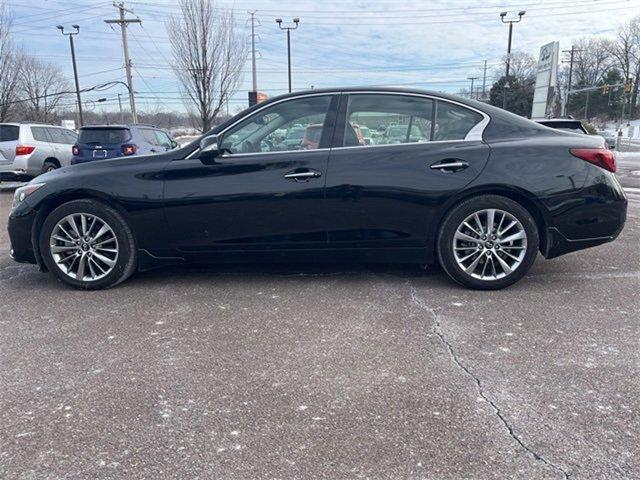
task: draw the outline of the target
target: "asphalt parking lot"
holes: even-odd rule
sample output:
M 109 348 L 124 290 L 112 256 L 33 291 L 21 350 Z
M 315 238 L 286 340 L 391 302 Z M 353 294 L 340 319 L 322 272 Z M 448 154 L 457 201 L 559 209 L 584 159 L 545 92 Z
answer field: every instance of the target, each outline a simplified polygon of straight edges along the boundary
M 640 468 L 640 156 L 626 155 L 620 160 L 620 178 L 629 191 L 630 206 L 626 229 L 616 242 L 549 261 L 539 258 L 527 278 L 506 291 L 470 292 L 454 285 L 440 271 L 398 266 L 203 267 L 160 270 L 138 275 L 114 290 L 94 292 L 73 291 L 32 266 L 15 264 L 8 256 L 9 246 L 5 226 L 10 207 L 11 192 L 0 193 L 0 452 L 0 478 L 568 478 L 639 478 Z

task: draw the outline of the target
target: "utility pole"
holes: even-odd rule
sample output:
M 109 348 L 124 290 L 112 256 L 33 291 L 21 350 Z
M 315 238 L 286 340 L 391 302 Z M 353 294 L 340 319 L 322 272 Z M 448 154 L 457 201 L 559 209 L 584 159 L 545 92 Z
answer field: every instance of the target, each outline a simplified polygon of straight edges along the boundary
M 473 99 L 474 89 L 474 81 L 480 77 L 467 77 L 467 79 L 471 81 L 470 92 L 470 99 Z
M 572 81 L 572 73 L 573 69 L 574 57 L 575 53 L 583 51 L 576 48 L 572 45 L 571 50 L 563 50 L 563 53 L 570 53 L 569 68 L 568 85 L 567 90 L 567 94 L 565 99 L 564 112 L 564 116 L 569 116 L 569 98 L 571 93 Z M 562 63 L 567 63 L 566 61 Z
M 133 82 L 131 68 L 132 67 L 129 55 L 127 36 L 127 30 L 128 24 L 135 23 L 141 24 L 140 18 L 130 19 L 125 19 L 125 13 L 129 13 L 133 14 L 133 11 L 126 8 L 124 2 L 116 3 L 114 1 L 113 6 L 119 9 L 119 19 L 105 20 L 105 23 L 110 24 L 118 24 L 121 29 L 127 81 L 129 92 L 129 97 L 132 119 L 133 123 L 137 123 L 137 116 L 135 104 Z
M 518 12 L 518 19 L 506 20 L 505 19 L 508 12 L 501 12 L 500 16 L 502 23 L 509 23 L 508 43 L 505 80 L 503 87 L 503 104 L 502 108 L 506 110 L 506 103 L 507 91 L 509 87 L 509 82 L 510 60 L 512 41 L 513 24 L 521 21 L 526 12 L 525 10 Z
M 252 61 L 252 90 L 257 93 L 257 81 L 256 60 L 255 37 L 256 36 L 255 31 L 255 16 L 256 10 L 247 12 L 251 15 L 251 39 Z
M 293 19 L 294 26 L 283 27 L 282 24 L 283 21 L 282 18 L 276 18 L 276 22 L 281 30 L 286 30 L 287 34 L 287 43 L 288 65 L 288 84 L 289 94 L 292 90 L 291 62 L 291 54 L 290 35 L 290 31 L 297 29 L 300 21 L 297 17 Z
M 71 25 L 76 31 L 65 33 L 63 26 L 59 25 L 56 28 L 60 30 L 63 35 L 69 36 L 72 61 L 74 76 L 78 109 L 78 113 L 79 125 L 81 128 L 83 125 L 83 119 L 82 104 L 80 92 L 78 76 L 75 53 L 73 37 L 79 33 L 80 26 L 76 25 Z M 45 99 L 46 102 L 46 96 Z
M 482 92 L 482 99 L 484 100 L 486 97 L 486 85 L 487 65 L 487 60 L 485 60 L 484 63 L 483 73 Z
M 119 93 L 117 94 L 118 100 L 119 110 L 120 116 L 120 120 L 121 124 L 124 124 L 124 118 L 121 99 L 121 94 Z

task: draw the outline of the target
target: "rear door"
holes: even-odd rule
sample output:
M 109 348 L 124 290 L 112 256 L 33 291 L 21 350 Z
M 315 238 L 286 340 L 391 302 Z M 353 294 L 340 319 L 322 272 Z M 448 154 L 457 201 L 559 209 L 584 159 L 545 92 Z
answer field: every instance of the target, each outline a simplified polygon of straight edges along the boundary
M 97 160 L 107 158 L 113 158 L 123 156 L 122 146 L 131 142 L 131 133 L 129 129 L 125 127 L 84 127 L 80 129 L 78 139 L 79 157 L 89 160 L 93 159 Z
M 484 114 L 461 105 L 427 96 L 419 95 L 363 92 L 343 95 L 327 175 L 326 192 L 326 209 L 332 219 L 328 234 L 330 245 L 339 248 L 416 247 L 424 246 L 430 230 L 437 228 L 433 220 L 444 202 L 467 185 L 481 172 L 488 158 L 490 148 L 482 142 L 480 133 L 489 118 Z M 369 145 L 357 135 L 356 126 L 364 126 L 376 134 Z
M 12 163 L 15 157 L 15 150 L 19 140 L 20 129 L 20 125 L 0 124 L 0 165 L 4 164 L 8 165 Z
M 53 142 L 56 152 L 56 157 L 59 161 L 61 166 L 66 166 L 70 164 L 72 153 L 72 146 L 75 142 L 75 138 L 72 133 L 62 128 L 57 128 L 49 127 L 48 132 Z

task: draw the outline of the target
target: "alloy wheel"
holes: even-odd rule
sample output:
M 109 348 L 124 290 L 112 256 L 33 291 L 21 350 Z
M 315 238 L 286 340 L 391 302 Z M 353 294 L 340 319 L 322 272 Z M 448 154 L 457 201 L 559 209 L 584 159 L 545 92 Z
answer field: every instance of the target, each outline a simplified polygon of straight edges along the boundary
M 527 248 L 527 237 L 525 229 L 519 220 L 511 214 L 503 210 L 497 209 L 484 209 L 470 214 L 458 227 L 453 238 L 453 250 L 456 262 L 461 269 L 469 275 L 477 279 L 488 281 L 500 279 L 512 274 L 523 262 Z
M 117 263 L 119 251 L 117 239 L 113 229 L 102 219 L 95 215 L 84 213 L 75 213 L 62 218 L 53 228 L 50 238 L 50 252 L 58 268 L 68 276 L 79 281 L 92 282 L 105 277 L 111 272 Z

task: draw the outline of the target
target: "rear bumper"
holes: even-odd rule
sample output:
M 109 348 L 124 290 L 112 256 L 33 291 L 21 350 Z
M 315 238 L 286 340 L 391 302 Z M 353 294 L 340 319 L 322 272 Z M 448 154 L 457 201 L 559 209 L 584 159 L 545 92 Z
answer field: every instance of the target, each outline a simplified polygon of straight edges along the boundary
M 575 251 L 596 246 L 615 240 L 624 228 L 627 212 L 627 200 L 623 190 L 613 174 L 606 172 L 599 171 L 597 175 L 591 177 L 578 195 L 563 199 L 553 206 L 551 210 L 559 212 L 553 223 L 546 228 L 547 235 L 545 249 L 543 253 L 546 258 L 552 258 Z
M 0 174 L 2 175 L 22 177 L 23 176 L 35 177 L 41 173 L 42 165 L 38 158 L 32 154 L 27 155 L 19 155 L 15 157 L 12 163 L 7 163 L 0 165 Z

